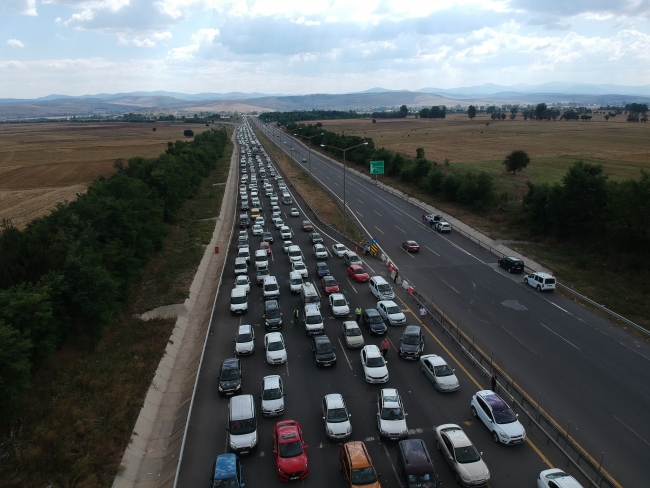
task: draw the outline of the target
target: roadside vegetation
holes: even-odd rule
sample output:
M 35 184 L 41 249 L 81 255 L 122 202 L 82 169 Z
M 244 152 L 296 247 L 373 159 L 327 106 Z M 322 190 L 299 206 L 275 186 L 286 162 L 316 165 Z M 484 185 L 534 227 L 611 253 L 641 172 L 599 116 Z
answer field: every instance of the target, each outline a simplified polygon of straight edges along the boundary
M 188 295 L 191 281 L 213 231 L 220 209 L 233 149 L 226 128 L 203 133 L 192 142 L 171 144 L 166 153 L 155 159 L 133 158 L 112 177 L 94 182 L 84 196 L 32 224 L 22 232 L 6 224 L 0 238 L 3 286 L 0 296 L 3 301 L 0 344 L 3 435 L 0 448 L 0 477 L 2 486 L 111 486 L 145 395 L 170 336 L 175 320 L 140 321 L 136 315 L 163 304 L 182 303 Z M 20 259 L 22 247 L 37 252 L 34 260 Z M 50 244 L 54 251 L 38 249 L 34 234 Z M 48 219 L 57 219 L 57 234 L 48 234 Z M 37 270 L 46 271 L 35 283 L 18 278 L 37 275 Z M 43 276 L 58 280 L 58 288 L 49 287 Z M 139 250 L 144 238 L 153 243 Z M 70 284 L 79 279 L 75 294 Z M 54 259 L 60 251 L 66 259 Z M 119 263 L 131 266 L 130 270 L 119 267 Z M 139 192 L 127 191 L 131 185 Z
M 554 179 L 534 182 L 528 177 L 522 180 L 536 165 L 535 159 L 515 145 L 493 164 L 500 166 L 499 171 L 482 169 L 483 165 L 452 164 L 448 158 L 438 161 L 426 158 L 424 147 L 415 148 L 415 158 L 376 145 L 376 141 L 364 134 L 336 133 L 311 124 L 288 124 L 286 132 L 314 136 L 311 144 L 340 158 L 340 151 L 331 146 L 344 148 L 367 142 L 369 144 L 349 152 L 345 159 L 358 170 L 368 174 L 369 160 L 385 160 L 385 174 L 379 178 L 385 183 L 446 211 L 495 239 L 508 240 L 508 246 L 519 250 L 553 271 L 561 281 L 645 327 L 650 329 L 650 286 L 648 282 L 650 269 L 650 174 L 637 163 L 636 176 L 610 178 L 601 162 L 577 158 L 564 158 L 563 172 Z M 501 181 L 517 181 L 518 192 L 511 191 Z M 625 125 L 636 133 L 638 126 Z M 621 138 L 621 124 L 616 129 Z M 357 124 L 361 121 L 342 121 Z

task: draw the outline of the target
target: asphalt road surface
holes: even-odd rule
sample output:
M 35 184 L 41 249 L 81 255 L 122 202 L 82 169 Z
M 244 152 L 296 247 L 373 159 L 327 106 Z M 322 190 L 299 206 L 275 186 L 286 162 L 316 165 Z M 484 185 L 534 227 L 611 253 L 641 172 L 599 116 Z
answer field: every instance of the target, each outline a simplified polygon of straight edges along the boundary
M 624 487 L 646 486 L 650 473 L 650 420 L 647 414 L 650 403 L 650 348 L 648 344 L 559 293 L 539 293 L 523 283 L 523 275 L 510 275 L 497 267 L 495 256 L 457 233 L 441 235 L 422 225 L 420 210 L 374 185 L 347 172 L 345 180 L 347 206 L 370 235 L 378 239 L 382 248 L 397 265 L 401 274 L 421 292 L 430 297 L 486 352 L 493 351 L 495 362 L 515 375 L 515 379 L 533 399 L 541 398 L 541 405 L 560 426 L 571 427 L 570 435 L 598 461 L 605 451 L 603 468 Z M 320 183 L 329 188 L 343 199 L 343 171 L 312 150 L 311 157 L 302 145 L 274 130 L 268 132 L 273 140 L 297 161 L 308 158 L 311 164 L 302 163 Z M 400 250 L 401 242 L 407 239 L 417 240 L 422 250 L 417 256 Z M 478 445 L 480 434 L 469 434 Z M 488 463 L 493 470 L 496 463 Z M 380 268 L 378 261 L 373 267 Z

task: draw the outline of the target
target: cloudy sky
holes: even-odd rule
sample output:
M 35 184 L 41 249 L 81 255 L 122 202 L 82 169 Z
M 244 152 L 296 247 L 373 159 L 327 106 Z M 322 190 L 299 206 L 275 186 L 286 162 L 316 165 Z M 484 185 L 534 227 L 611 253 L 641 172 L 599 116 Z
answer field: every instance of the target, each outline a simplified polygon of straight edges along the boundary
M 379 86 L 393 89 L 448 88 L 489 83 L 508 84 L 559 81 L 633 85 L 650 84 L 650 0 L 9 0 L 0 0 L 0 98 L 31 98 L 55 93 L 70 95 L 161 90 L 185 92 L 344 93 Z

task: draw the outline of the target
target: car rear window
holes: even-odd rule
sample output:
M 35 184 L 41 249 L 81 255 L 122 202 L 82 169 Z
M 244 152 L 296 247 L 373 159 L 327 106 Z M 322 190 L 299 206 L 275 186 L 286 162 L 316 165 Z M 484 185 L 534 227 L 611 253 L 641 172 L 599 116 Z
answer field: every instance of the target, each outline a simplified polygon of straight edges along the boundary
M 556 280 L 553 278 L 549 278 L 545 279 L 545 284 L 555 284 Z

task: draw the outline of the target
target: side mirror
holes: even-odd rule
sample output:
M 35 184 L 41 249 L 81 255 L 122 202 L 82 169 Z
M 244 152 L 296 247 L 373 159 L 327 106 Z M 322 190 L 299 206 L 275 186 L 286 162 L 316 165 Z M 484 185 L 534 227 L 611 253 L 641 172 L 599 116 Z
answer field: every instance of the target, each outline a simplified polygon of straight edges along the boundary
M 516 414 L 517 419 L 519 416 L 519 414 Z
M 454 372 L 457 370 L 453 369 L 451 370 Z
M 277 454 L 277 450 L 275 449 L 274 448 L 272 452 L 275 454 Z
M 323 415 L 322 419 L 325 420 L 325 417 Z
M 307 449 L 309 446 L 305 444 L 304 447 L 304 449 Z
M 352 416 L 352 414 L 348 414 L 348 417 L 351 418 Z
M 480 452 L 481 457 L 483 454 L 483 452 Z
M 229 428 L 225 428 L 226 432 L 230 433 L 229 432 Z

